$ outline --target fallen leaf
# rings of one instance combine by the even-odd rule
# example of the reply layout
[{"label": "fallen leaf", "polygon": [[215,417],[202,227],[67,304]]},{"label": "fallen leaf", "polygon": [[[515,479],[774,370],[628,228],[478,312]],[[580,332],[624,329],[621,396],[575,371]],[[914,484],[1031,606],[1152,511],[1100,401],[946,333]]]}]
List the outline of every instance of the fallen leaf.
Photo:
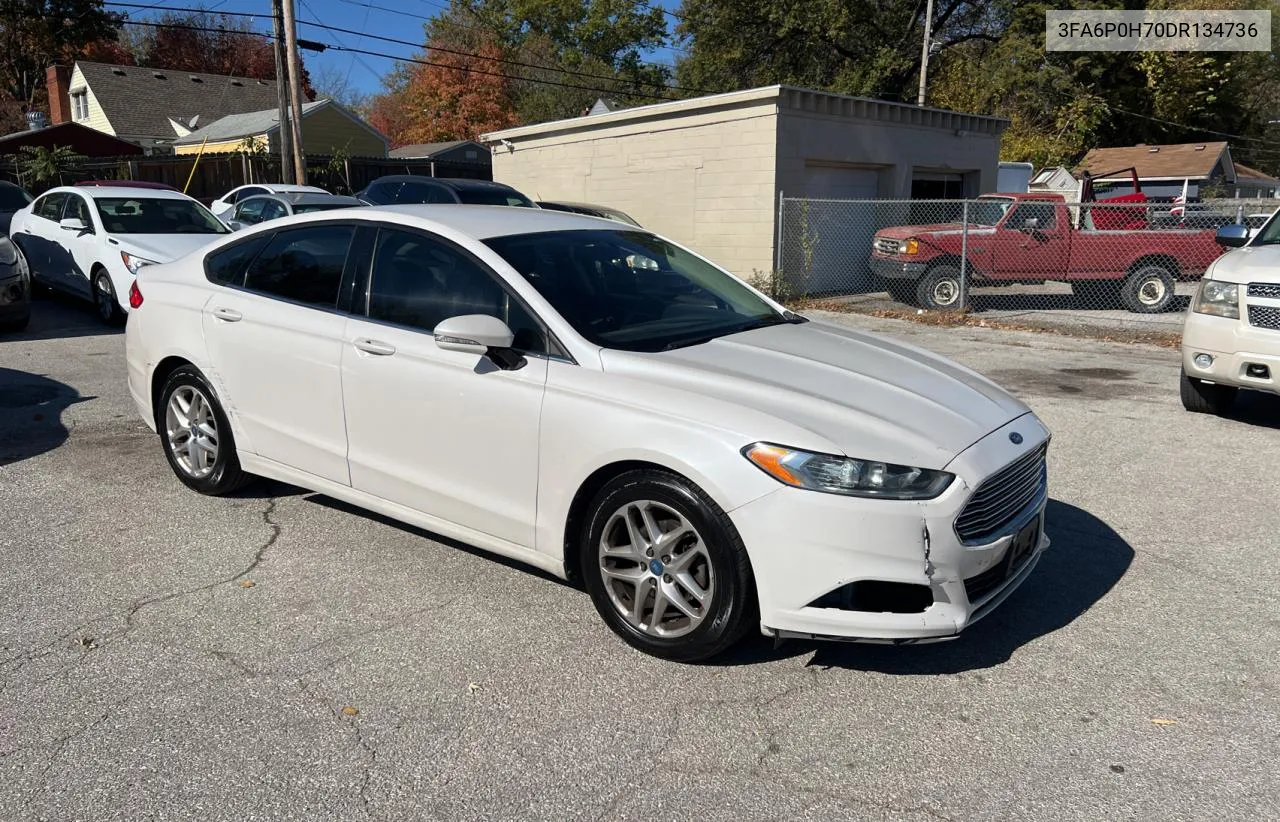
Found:
[{"label": "fallen leaf", "polygon": [[1150,719],[1150,723],[1160,726],[1169,726],[1176,725],[1178,721],[1172,719],[1156,717]]},{"label": "fallen leaf", "polygon": [[342,713],[347,716],[355,716],[359,714],[359,710],[353,706],[346,706],[341,709]]},{"label": "fallen leaf", "polygon": [[246,579],[241,582],[240,585],[243,588],[251,588],[255,586],[255,583],[251,580]]},{"label": "fallen leaf", "polygon": [[478,683],[474,682],[469,682],[467,687],[470,693],[474,693],[478,692],[482,690],[482,686]]}]

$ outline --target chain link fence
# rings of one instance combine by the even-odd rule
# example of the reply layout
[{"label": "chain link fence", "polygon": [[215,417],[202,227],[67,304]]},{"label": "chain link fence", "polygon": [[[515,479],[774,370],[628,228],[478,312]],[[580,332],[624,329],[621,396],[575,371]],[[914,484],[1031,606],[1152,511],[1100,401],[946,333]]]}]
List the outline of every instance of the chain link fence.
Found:
[{"label": "chain link fence", "polygon": [[1059,311],[1088,320],[1088,313],[1176,326],[1206,268],[1225,250],[1214,236],[1222,226],[1232,224],[1255,233],[1280,203],[1192,204],[1181,210],[1169,203],[1112,201],[1075,203],[1029,196],[992,196],[971,200],[922,200],[906,201],[779,198],[779,236],[772,289],[782,299],[815,298],[873,307],[985,312],[993,315]]}]

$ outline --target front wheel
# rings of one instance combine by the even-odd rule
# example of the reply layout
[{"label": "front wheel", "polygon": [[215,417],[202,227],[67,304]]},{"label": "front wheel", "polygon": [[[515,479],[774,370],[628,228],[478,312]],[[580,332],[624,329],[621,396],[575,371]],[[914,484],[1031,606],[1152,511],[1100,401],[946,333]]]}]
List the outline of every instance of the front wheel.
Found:
[{"label": "front wheel", "polygon": [[1238,394],[1237,387],[1203,382],[1189,376],[1183,369],[1180,375],[1180,396],[1185,410],[1195,413],[1203,413],[1221,416],[1229,412]]},{"label": "front wheel", "polygon": [[112,280],[105,270],[99,269],[93,279],[95,303],[100,319],[108,325],[118,325],[123,323],[126,315],[120,306]]},{"label": "front wheel", "polygon": [[963,310],[966,303],[961,275],[958,268],[948,265],[943,265],[931,268],[918,283],[916,291],[917,304],[923,308],[941,311],[950,311]]},{"label": "front wheel", "polygon": [[1175,282],[1173,274],[1164,266],[1156,264],[1143,266],[1132,272],[1125,281],[1120,292],[1121,299],[1125,307],[1131,312],[1152,314],[1166,311],[1174,300],[1175,292]]},{"label": "front wheel", "polygon": [[657,470],[635,470],[615,478],[600,491],[590,510],[581,535],[582,576],[596,608],[607,625],[633,647],[657,657],[680,662],[699,662],[721,653],[741,639],[757,613],[754,582],[746,551],[729,517],[700,489],[680,476]]},{"label": "front wheel", "polygon": [[191,366],[181,366],[170,375],[161,393],[156,415],[165,454],[174,473],[185,485],[203,494],[222,495],[235,491],[252,478],[241,469],[229,422],[212,389],[199,370]]}]

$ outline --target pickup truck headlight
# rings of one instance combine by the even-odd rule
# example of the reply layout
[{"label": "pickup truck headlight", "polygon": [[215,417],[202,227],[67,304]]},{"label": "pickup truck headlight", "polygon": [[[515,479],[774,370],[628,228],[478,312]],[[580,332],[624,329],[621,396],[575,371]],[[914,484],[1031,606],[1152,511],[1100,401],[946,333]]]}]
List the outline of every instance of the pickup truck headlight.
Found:
[{"label": "pickup truck headlight", "polygon": [[1203,280],[1197,293],[1193,306],[1193,312],[1235,319],[1240,318],[1239,303],[1239,285],[1232,283],[1210,280]]},{"label": "pickup truck headlight", "polygon": [[124,264],[130,274],[136,276],[139,269],[144,266],[158,264],[154,261],[147,259],[121,251],[121,257]]},{"label": "pickup truck headlight", "polygon": [[921,500],[935,498],[945,490],[955,476],[949,473],[894,464],[805,451],[767,443],[756,443],[743,449],[744,456],[763,471],[786,485],[833,494],[900,500]]},{"label": "pickup truck headlight", "polygon": [[899,253],[906,255],[913,255],[918,253],[920,248],[920,242],[915,238],[910,238],[902,242]]}]

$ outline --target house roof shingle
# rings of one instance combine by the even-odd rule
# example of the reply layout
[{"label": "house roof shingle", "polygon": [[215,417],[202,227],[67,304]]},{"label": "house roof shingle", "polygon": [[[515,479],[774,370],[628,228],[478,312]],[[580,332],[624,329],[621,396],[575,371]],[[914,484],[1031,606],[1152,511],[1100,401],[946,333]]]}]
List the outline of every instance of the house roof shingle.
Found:
[{"label": "house roof shingle", "polygon": [[[211,122],[174,141],[174,145],[199,144],[207,138],[210,142],[222,142],[262,134],[277,128],[279,120],[277,107],[268,109],[227,115]],[[328,99],[302,104],[303,118],[312,111],[330,103]]]},{"label": "house roof shingle", "polygon": [[266,110],[277,105],[276,85],[273,81],[155,68],[148,68],[79,61],[78,67],[116,133],[123,136],[171,139],[175,134],[169,118],[185,125],[197,116],[196,126],[207,125],[228,115]]},{"label": "house roof shingle", "polygon": [[1134,166],[1141,179],[1201,179],[1209,177],[1227,149],[1227,142],[1210,142],[1167,145],[1143,145],[1124,147],[1090,149],[1075,170],[1077,175],[1086,170],[1095,175],[1102,174]]},{"label": "house roof shingle", "polygon": [[414,158],[429,158],[449,150],[465,145],[470,144],[481,150],[488,151],[484,146],[471,140],[456,140],[454,141],[408,145],[389,151],[389,157],[405,159]]},{"label": "house roof shingle", "polygon": [[1248,179],[1253,180],[1257,180],[1274,183],[1277,182],[1277,178],[1262,171],[1249,167],[1235,161],[1234,165],[1238,180]]}]

